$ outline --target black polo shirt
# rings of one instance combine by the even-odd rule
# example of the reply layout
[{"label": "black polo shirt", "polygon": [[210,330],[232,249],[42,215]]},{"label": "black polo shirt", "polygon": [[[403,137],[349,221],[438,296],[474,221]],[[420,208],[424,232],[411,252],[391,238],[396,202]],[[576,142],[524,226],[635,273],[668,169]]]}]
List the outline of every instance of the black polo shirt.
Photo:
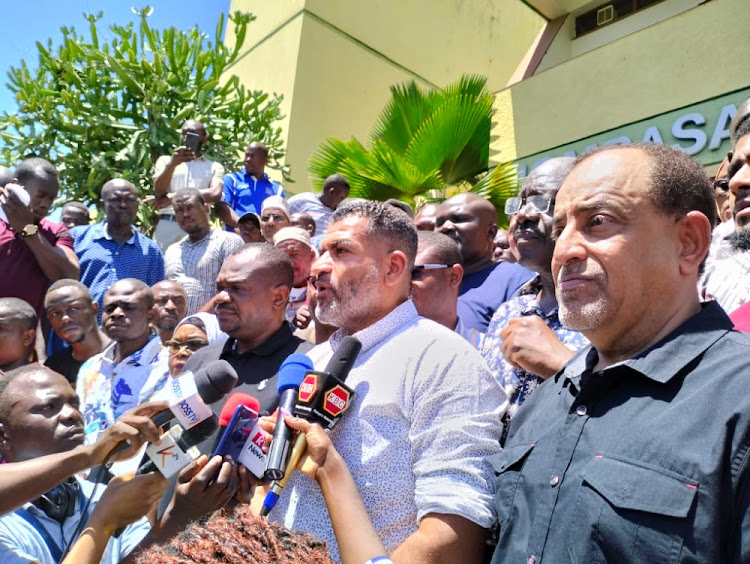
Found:
[{"label": "black polo shirt", "polygon": [[[288,356],[296,352],[304,353],[312,348],[311,344],[293,335],[290,325],[285,321],[280,328],[258,347],[240,354],[236,352],[236,339],[230,338],[224,343],[207,346],[191,355],[185,368],[194,372],[209,362],[224,358],[237,372],[239,379],[234,392],[241,392],[254,396],[261,403],[261,411],[273,412],[278,407],[277,379],[279,367]],[[220,401],[212,406],[215,413],[220,413],[224,401]]]},{"label": "black polo shirt", "polygon": [[490,459],[497,472],[496,499],[501,536],[492,562],[553,562],[750,562],[750,337],[732,330],[732,323],[717,303],[709,303],[657,345],[633,358],[593,373],[599,355],[592,347],[585,349],[560,372],[541,385],[512,419],[506,450]]}]

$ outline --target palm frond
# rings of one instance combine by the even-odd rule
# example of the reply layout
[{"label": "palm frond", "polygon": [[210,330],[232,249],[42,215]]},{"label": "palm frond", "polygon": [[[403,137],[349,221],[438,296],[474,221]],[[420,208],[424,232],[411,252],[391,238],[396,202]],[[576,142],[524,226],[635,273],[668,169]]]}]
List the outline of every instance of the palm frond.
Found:
[{"label": "palm frond", "polygon": [[516,167],[511,163],[500,163],[488,174],[481,179],[471,187],[470,191],[486,198],[491,201],[498,211],[498,225],[506,229],[508,225],[508,218],[504,212],[505,201],[518,193],[519,185],[519,180]]}]

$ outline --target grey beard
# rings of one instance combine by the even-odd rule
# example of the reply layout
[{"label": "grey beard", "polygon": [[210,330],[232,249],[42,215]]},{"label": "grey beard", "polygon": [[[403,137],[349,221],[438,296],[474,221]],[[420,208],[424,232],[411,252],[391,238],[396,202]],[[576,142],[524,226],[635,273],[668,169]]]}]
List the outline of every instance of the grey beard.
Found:
[{"label": "grey beard", "polygon": [[736,252],[745,252],[750,251],[750,230],[742,230],[734,233],[729,237],[729,241],[732,249]]}]

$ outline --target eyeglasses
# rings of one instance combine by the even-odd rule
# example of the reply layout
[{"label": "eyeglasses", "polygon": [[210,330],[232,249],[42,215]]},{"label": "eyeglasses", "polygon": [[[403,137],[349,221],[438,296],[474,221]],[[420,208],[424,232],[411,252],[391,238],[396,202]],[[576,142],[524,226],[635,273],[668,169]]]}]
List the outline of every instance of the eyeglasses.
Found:
[{"label": "eyeglasses", "polygon": [[450,268],[452,265],[442,264],[424,264],[422,265],[415,265],[411,272],[412,280],[421,280],[426,270],[433,270],[446,268]]},{"label": "eyeglasses", "polygon": [[276,222],[287,221],[286,217],[280,214],[265,214],[261,216],[261,220],[264,222],[268,222],[268,221],[272,220]]},{"label": "eyeglasses", "polygon": [[505,203],[504,211],[506,215],[514,215],[519,212],[522,207],[530,204],[538,213],[547,213],[552,205],[553,198],[549,196],[540,194],[538,195],[532,195],[525,198],[521,197],[513,197],[508,199]]},{"label": "eyeglasses", "polygon": [[726,176],[721,178],[714,179],[713,186],[716,190],[717,188],[726,193],[729,189],[729,180]]},{"label": "eyeglasses", "polygon": [[190,352],[194,352],[208,345],[207,341],[197,339],[195,340],[190,340],[183,343],[183,342],[174,341],[174,340],[167,341],[163,344],[169,349],[170,354],[175,354],[179,352],[183,347],[190,351]]}]

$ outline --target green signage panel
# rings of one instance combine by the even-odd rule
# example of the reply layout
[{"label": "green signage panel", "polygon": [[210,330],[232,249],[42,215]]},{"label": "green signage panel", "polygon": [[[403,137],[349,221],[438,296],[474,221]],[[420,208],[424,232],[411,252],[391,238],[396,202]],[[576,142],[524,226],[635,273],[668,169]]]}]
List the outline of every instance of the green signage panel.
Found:
[{"label": "green signage panel", "polygon": [[597,146],[639,141],[654,142],[669,144],[692,156],[704,166],[720,163],[731,148],[729,137],[729,126],[738,108],[750,95],[750,87],[675,110],[617,128],[583,139],[522,158],[515,162],[522,177],[549,158],[563,156],[577,156]]}]

